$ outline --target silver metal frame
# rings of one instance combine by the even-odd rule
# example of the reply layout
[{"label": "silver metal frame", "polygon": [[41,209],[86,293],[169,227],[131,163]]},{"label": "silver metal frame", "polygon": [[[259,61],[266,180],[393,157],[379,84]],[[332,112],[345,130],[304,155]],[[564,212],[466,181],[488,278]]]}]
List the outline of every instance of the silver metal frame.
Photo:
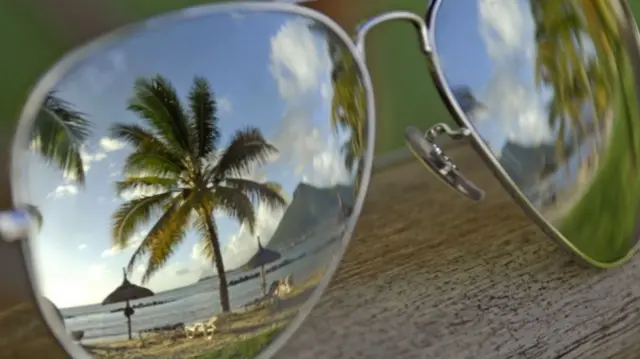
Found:
[{"label": "silver metal frame", "polygon": [[[435,21],[443,0],[429,1],[425,19],[411,12],[397,11],[382,14],[368,20],[359,27],[354,42],[344,30],[330,18],[320,12],[294,4],[271,2],[248,2],[217,4],[192,7],[151,18],[116,30],[71,53],[52,68],[39,82],[31,94],[20,117],[20,121],[13,145],[12,182],[22,186],[14,186],[15,198],[19,205],[28,201],[27,180],[20,169],[22,162],[14,157],[21,152],[28,141],[31,127],[48,91],[77,65],[89,56],[113,44],[121,37],[144,28],[152,28],[174,22],[226,12],[238,11],[267,12],[280,12],[303,16],[322,23],[341,39],[353,55],[365,86],[367,105],[367,144],[360,192],[356,200],[352,220],[348,223],[343,239],[343,245],[334,256],[322,280],[298,314],[281,335],[259,355],[259,359],[269,358],[279,350],[299,327],[325,290],[347,248],[362,209],[371,174],[375,136],[375,117],[373,88],[370,76],[365,64],[365,40],[369,30],[383,22],[400,20],[410,22],[417,30],[422,52],[428,57],[433,80],[442,98],[457,124],[463,127],[457,132],[470,136],[474,147],[512,197],[546,234],[586,263],[600,268],[617,266],[629,258],[625,258],[615,263],[594,263],[569,242],[549,223],[538,212],[508,176],[477,132],[473,128],[448,87],[441,69],[434,40],[436,31]],[[47,305],[40,295],[28,241],[22,241],[30,281],[41,313],[63,348],[74,358],[88,358],[87,353],[79,346],[71,341],[53,308]]]},{"label": "silver metal frame", "polygon": [[[428,39],[422,41],[429,44],[430,51],[424,51],[431,65],[430,69],[433,80],[442,99],[452,115],[456,123],[462,127],[470,130],[473,146],[487,165],[510,195],[529,217],[553,240],[562,248],[568,251],[582,263],[597,268],[611,268],[619,266],[629,260],[638,250],[640,242],[624,257],[612,263],[599,262],[587,257],[584,253],[570,242],[550,223],[539,213],[518,187],[510,178],[479,134],[475,129],[457,102],[445,78],[439,61],[435,39],[436,31],[436,21],[440,7],[444,0],[433,0],[430,4],[426,15],[426,19],[420,26],[425,26]],[[420,30],[421,35],[426,31]],[[636,32],[638,27],[634,26]]]},{"label": "silver metal frame", "polygon": [[[22,170],[24,162],[15,156],[22,153],[29,142],[30,131],[39,109],[43,103],[47,93],[76,66],[90,56],[117,42],[121,37],[144,28],[155,28],[170,23],[222,13],[236,11],[259,12],[279,12],[302,16],[322,23],[340,39],[354,56],[355,62],[360,72],[366,94],[367,138],[361,187],[355,202],[351,219],[347,226],[342,239],[343,244],[333,257],[323,278],[305,304],[300,308],[299,313],[283,332],[256,358],[266,359],[274,355],[287,341],[302,323],[327,287],[340,262],[352,237],[357,220],[360,215],[369,183],[373,159],[375,136],[375,114],[373,89],[370,76],[362,58],[358,56],[359,52],[349,35],[329,17],[317,11],[294,4],[271,2],[239,2],[199,6],[187,8],[150,18],[118,29],[93,41],[89,44],[72,52],[51,68],[37,84],[28,99],[19,119],[19,125],[12,145],[11,181],[17,184],[14,188],[14,198],[17,206],[29,202],[27,179]],[[82,348],[71,340],[59,318],[51,306],[46,304],[41,295],[28,240],[23,240],[21,244],[25,253],[25,262],[34,294],[40,311],[61,346],[75,359],[91,358]]]}]

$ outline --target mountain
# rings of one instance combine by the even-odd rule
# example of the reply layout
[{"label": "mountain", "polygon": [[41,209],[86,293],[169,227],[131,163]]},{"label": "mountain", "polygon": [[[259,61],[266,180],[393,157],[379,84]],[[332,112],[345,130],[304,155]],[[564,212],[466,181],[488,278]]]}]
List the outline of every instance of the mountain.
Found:
[{"label": "mountain", "polygon": [[340,185],[328,188],[320,188],[304,183],[300,183],[296,188],[294,192],[290,203],[273,235],[268,243],[266,247],[276,250],[280,250],[285,249],[301,241],[312,231],[317,229],[319,225],[336,218],[340,210],[340,205],[338,195],[341,196],[343,204],[347,206],[352,206],[355,199],[353,187]]},{"label": "mountain", "polygon": [[540,187],[538,187],[540,176],[543,172],[549,174],[555,171],[558,165],[555,146],[550,144],[544,144],[534,147],[521,145],[514,142],[508,142],[502,149],[502,153],[500,157],[500,163],[511,179],[524,193],[531,201],[537,201],[542,193],[539,193]]}]

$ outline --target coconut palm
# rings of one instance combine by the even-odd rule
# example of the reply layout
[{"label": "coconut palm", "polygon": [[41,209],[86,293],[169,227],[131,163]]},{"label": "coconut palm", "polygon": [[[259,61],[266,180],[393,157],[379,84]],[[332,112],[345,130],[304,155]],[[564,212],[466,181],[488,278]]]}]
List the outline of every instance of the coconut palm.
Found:
[{"label": "coconut palm", "polygon": [[[539,84],[545,84],[554,89],[554,98],[549,108],[549,120],[551,125],[559,129],[558,142],[566,141],[567,134],[572,132],[576,145],[594,131],[606,126],[601,121],[609,121],[608,114],[613,101],[612,95],[618,92],[620,86],[624,86],[623,72],[619,69],[626,64],[625,51],[615,17],[611,2],[607,0],[542,0],[531,2],[537,29],[536,37],[538,49],[536,63],[536,78]],[[582,110],[585,103],[591,104],[595,125],[588,127],[582,117]],[[563,153],[565,144],[557,143],[559,158],[567,159],[567,153]],[[637,150],[634,144],[631,150],[633,166],[637,164]],[[586,41],[596,50],[589,53],[586,49]],[[629,131],[632,143],[638,142],[633,140],[634,131]],[[636,127],[631,123],[630,128]]]},{"label": "coconut palm", "polygon": [[[324,38],[326,42],[328,52],[332,62],[331,82],[333,89],[330,123],[334,131],[343,130],[348,131],[349,137],[341,146],[341,151],[344,158],[345,167],[351,172],[364,154],[365,147],[366,105],[366,98],[364,88],[356,62],[351,53],[342,45],[342,41],[325,26],[319,23],[309,23],[309,28]],[[359,183],[360,174],[356,174],[356,184]]]},{"label": "coconut palm", "polygon": [[90,124],[85,114],[75,110],[71,104],[56,96],[55,92],[50,92],[45,99],[44,103],[35,120],[31,136],[32,141],[31,147],[38,152],[43,160],[56,166],[68,177],[72,179],[80,185],[85,185],[85,174],[81,156],[81,147],[90,134]]},{"label": "coconut palm", "polygon": [[332,54],[334,68],[332,74],[333,98],[332,97],[331,124],[332,128],[336,129],[341,128],[349,131],[349,139],[342,145],[342,150],[346,167],[351,170],[357,162],[364,154],[365,119],[366,113],[364,86],[362,82],[355,61],[351,55],[343,49],[340,49],[332,45],[333,49]]},{"label": "coconut palm", "polygon": [[194,228],[203,242],[204,254],[212,260],[218,276],[221,308],[225,312],[230,310],[228,288],[218,231],[214,216],[214,212],[222,212],[237,220],[253,233],[256,222],[255,206],[259,201],[272,208],[280,208],[285,205],[280,186],[270,182],[261,183],[244,178],[252,168],[263,164],[278,150],[266,141],[257,128],[249,127],[235,132],[226,148],[220,149],[221,137],[214,96],[209,84],[204,78],[196,77],[188,95],[186,110],[169,81],[159,75],[152,78],[141,78],[136,81],[133,94],[127,108],[141,119],[142,124],[115,124],[111,129],[112,136],[128,143],[134,149],[126,158],[123,170],[125,178],[115,184],[119,195],[137,193],[133,198],[123,203],[112,216],[112,236],[115,246],[122,248],[127,247],[137,229],[152,222],[151,229],[135,250],[129,262],[128,271],[146,254],[147,260],[142,282],[146,282],[169,260],[176,249],[184,240],[188,229]]},{"label": "coconut palm", "polygon": [[[85,185],[85,173],[80,150],[82,145],[90,135],[90,123],[84,114],[78,111],[68,102],[56,96],[55,92],[51,90],[47,95],[41,108],[35,120],[31,134],[31,149],[39,153],[44,162],[56,166],[66,177],[74,180],[80,187]],[[28,213],[35,219],[39,228],[42,224],[43,219],[41,211],[36,206],[28,204],[24,206]]]}]

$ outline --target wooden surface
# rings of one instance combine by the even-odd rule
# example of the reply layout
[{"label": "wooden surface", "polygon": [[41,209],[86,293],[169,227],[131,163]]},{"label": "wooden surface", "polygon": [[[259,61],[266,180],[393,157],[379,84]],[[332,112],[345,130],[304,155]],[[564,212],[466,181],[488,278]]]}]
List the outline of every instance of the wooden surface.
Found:
[{"label": "wooden surface", "polygon": [[277,359],[423,358],[640,358],[640,256],[620,269],[602,271],[586,268],[576,263],[537,229],[510,198],[469,146],[448,152],[466,175],[487,191],[485,202],[474,203],[448,189],[414,160],[380,171],[374,175],[354,239],[330,287],[305,323],[278,355]]}]

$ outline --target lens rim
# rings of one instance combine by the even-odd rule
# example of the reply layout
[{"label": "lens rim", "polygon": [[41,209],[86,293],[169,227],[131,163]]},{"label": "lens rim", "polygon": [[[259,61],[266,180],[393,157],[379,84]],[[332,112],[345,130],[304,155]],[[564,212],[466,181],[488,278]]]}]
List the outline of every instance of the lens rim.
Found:
[{"label": "lens rim", "polygon": [[[351,37],[334,20],[318,11],[292,3],[248,1],[250,2],[212,4],[189,7],[165,13],[123,26],[93,40],[88,44],[71,51],[46,72],[29,95],[20,115],[17,129],[13,138],[10,157],[10,174],[14,207],[21,203],[29,203],[28,180],[21,165],[26,157],[24,150],[29,142],[31,129],[37,114],[45,99],[47,93],[81,62],[127,35],[146,28],[153,28],[170,23],[214,15],[239,11],[248,12],[277,12],[304,17],[321,23],[342,41],[352,56],[360,75],[365,93],[366,106],[365,110],[366,142],[359,188],[350,218],[342,238],[342,243],[329,263],[323,277],[305,303],[301,306],[297,315],[279,335],[255,359],[267,359],[277,353],[297,330],[310,313],[326,289],[350,243],[358,219],[361,213],[368,188],[373,164],[375,141],[375,125],[376,121],[373,88],[370,74]],[[41,321],[52,330],[54,336],[65,351],[74,358],[90,358],[89,354],[71,339],[53,308],[46,303],[40,290],[29,240],[22,240],[21,245],[23,256],[21,264],[26,268],[26,280],[30,283],[31,293],[39,311]],[[13,273],[15,267],[3,267],[4,273]],[[0,304],[0,311],[7,309]]]},{"label": "lens rim", "polygon": [[[509,176],[485,143],[455,99],[452,90],[444,76],[437,52],[436,32],[437,28],[437,17],[444,0],[433,0],[430,5],[425,15],[428,35],[432,50],[427,57],[430,64],[430,71],[438,92],[456,123],[470,130],[473,147],[509,194],[535,224],[557,244],[580,262],[589,266],[601,269],[614,268],[623,265],[633,257],[640,247],[640,242],[635,244],[623,258],[610,262],[599,261],[587,255],[566,238],[559,230],[543,217]],[[626,18],[617,21],[629,21],[637,32],[637,22],[626,13]],[[632,50],[638,51],[638,48]]]}]

